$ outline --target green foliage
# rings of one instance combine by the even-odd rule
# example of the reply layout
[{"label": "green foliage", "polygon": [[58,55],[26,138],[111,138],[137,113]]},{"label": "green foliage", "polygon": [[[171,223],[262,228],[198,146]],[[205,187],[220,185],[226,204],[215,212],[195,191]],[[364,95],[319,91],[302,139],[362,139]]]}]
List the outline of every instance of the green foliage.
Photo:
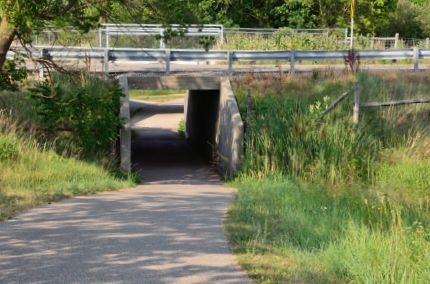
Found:
[{"label": "green foliage", "polygon": [[[345,188],[340,193],[332,189],[298,184],[283,177],[277,176],[258,181],[248,177],[236,182],[240,189],[227,218],[227,227],[232,245],[236,250],[240,261],[256,283],[366,283],[427,283],[430,279],[430,270],[428,266],[430,249],[429,206],[414,206],[406,207],[384,195],[373,192],[369,194],[356,188]],[[409,187],[402,190],[414,190]]]},{"label": "green foliage", "polygon": [[381,26],[382,31],[379,33],[386,35],[392,35],[396,33],[411,38],[419,38],[423,36],[423,24],[420,18],[420,14],[418,6],[414,4],[408,0],[399,0],[396,10],[390,14],[389,19],[386,26]]},{"label": "green foliage", "polygon": [[318,79],[311,75],[274,81],[272,77],[261,81],[243,79],[239,81],[235,90],[242,115],[246,115],[246,96],[248,87],[252,89],[253,99],[252,120],[245,133],[246,148],[244,173],[235,183],[240,189],[227,221],[229,236],[243,266],[257,283],[427,283],[430,279],[430,270],[428,266],[430,247],[430,197],[429,110],[428,105],[399,106],[381,109],[361,109],[359,125],[351,125],[352,98],[343,102],[327,116],[320,118],[325,107],[356,81],[361,82],[361,101],[383,101],[422,97],[430,91],[429,74],[386,73],[375,76],[360,72],[357,77],[345,75],[333,77],[329,74],[319,74]]},{"label": "green foliage", "polygon": [[0,67],[0,90],[11,90],[16,91],[18,88],[18,84],[27,77],[27,71],[25,67],[20,67],[21,64],[23,64],[23,60],[19,58],[15,58],[14,60],[6,60],[6,61],[2,69]]},{"label": "green foliage", "polygon": [[[344,50],[350,48],[345,43],[345,38],[343,32],[335,32],[328,34],[315,35],[304,32],[296,32],[293,30],[287,28],[283,28],[268,37],[266,37],[259,34],[254,35],[238,34],[231,34],[226,36],[225,43],[222,47],[223,49],[240,50]],[[355,45],[357,49],[380,49],[385,47],[377,45],[371,46],[371,37],[363,36],[357,36],[355,40]]]},{"label": "green foliage", "polygon": [[38,84],[34,87],[30,89],[30,96],[33,102],[35,108],[40,118],[39,124],[55,133],[57,130],[70,131],[71,135],[70,140],[75,143],[83,150],[84,154],[89,154],[98,152],[102,149],[107,149],[111,142],[117,139],[122,120],[119,116],[120,98],[123,93],[116,82],[83,74],[72,73],[70,74],[55,74],[51,81],[46,81]]},{"label": "green foliage", "polygon": [[[101,191],[118,189],[133,186],[136,182],[135,177],[118,174],[113,166],[113,162],[104,163],[100,160],[88,162],[78,160],[76,156],[58,155],[55,141],[51,142],[45,140],[43,135],[31,128],[23,132],[22,127],[30,127],[26,124],[21,124],[19,120],[9,114],[9,109],[15,113],[13,102],[28,103],[27,100],[18,100],[4,101],[1,108],[8,111],[0,112],[0,222],[18,213],[38,205],[77,195],[89,194]],[[21,93],[16,98],[23,98]],[[64,151],[73,152],[69,148]],[[69,143],[65,148],[72,147]],[[57,135],[53,140],[59,139]],[[7,96],[13,95],[10,92]]]},{"label": "green foliage", "polygon": [[19,155],[18,144],[15,138],[10,136],[2,135],[0,135],[0,162],[10,162],[16,159]]},{"label": "green foliage", "polygon": [[182,137],[185,137],[185,122],[182,118],[181,121],[179,123],[178,130],[177,130],[179,135]]},{"label": "green foliage", "polygon": [[[350,83],[342,83],[338,81],[326,82],[314,88],[307,94],[302,93],[303,88],[309,88],[311,83],[302,82],[298,83],[292,82],[288,85],[288,95],[269,90],[253,92],[254,105],[251,127],[247,129],[246,141],[245,171],[249,174],[259,176],[281,172],[287,175],[310,181],[317,181],[322,180],[334,183],[339,181],[352,182],[358,177],[366,178],[369,172],[369,162],[376,158],[381,144],[370,136],[366,134],[365,130],[356,129],[349,116],[339,117],[330,123],[320,120],[321,113],[328,105],[329,101],[351,87]],[[236,92],[243,113],[245,110],[244,98],[246,91],[240,88]]]}]

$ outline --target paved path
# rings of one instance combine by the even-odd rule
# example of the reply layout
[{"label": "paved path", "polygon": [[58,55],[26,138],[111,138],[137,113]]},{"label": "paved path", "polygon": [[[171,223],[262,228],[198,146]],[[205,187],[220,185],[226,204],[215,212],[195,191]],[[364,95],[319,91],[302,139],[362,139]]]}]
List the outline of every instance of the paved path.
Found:
[{"label": "paved path", "polygon": [[174,128],[181,116],[182,106],[177,104],[172,106],[144,105],[144,111],[137,114],[139,119],[132,121],[137,129],[133,147],[135,164],[140,162],[146,183],[135,188],[71,199],[32,210],[0,225],[0,283],[248,283],[247,277],[239,270],[225,240],[222,222],[226,208],[231,201],[234,190],[220,186],[218,178],[207,164],[192,152],[184,140],[177,135]]}]

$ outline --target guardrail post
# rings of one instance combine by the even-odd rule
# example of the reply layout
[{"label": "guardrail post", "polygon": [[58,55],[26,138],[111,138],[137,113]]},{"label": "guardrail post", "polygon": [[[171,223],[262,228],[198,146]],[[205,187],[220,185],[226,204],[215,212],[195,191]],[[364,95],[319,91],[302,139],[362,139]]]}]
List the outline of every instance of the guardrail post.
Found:
[{"label": "guardrail post", "polygon": [[41,79],[43,80],[45,76],[45,65],[43,64],[43,60],[47,59],[49,57],[48,50],[46,49],[42,49],[41,52],[41,57],[42,61],[39,63],[38,68],[38,73],[39,79]]},{"label": "guardrail post", "polygon": [[170,73],[170,69],[171,55],[171,51],[167,49],[165,51],[165,73],[168,74]]},{"label": "guardrail post", "polygon": [[290,73],[291,75],[295,74],[295,57],[296,55],[294,50],[291,50],[290,61]]},{"label": "guardrail post", "polygon": [[228,73],[231,74],[233,73],[233,53],[232,51],[228,51],[227,53],[228,67]]},{"label": "guardrail post", "polygon": [[425,43],[425,47],[427,50],[430,46],[430,38],[426,38]]},{"label": "guardrail post", "polygon": [[109,73],[109,49],[107,48],[104,49],[103,66],[103,71],[107,76]]},{"label": "guardrail post", "polygon": [[353,117],[353,122],[354,124],[358,124],[359,122],[359,118],[360,100],[360,87],[358,83],[354,85],[354,91],[353,89],[354,94],[354,98]]},{"label": "guardrail post", "polygon": [[399,33],[396,33],[395,36],[394,48],[397,49],[398,48],[399,40]]},{"label": "guardrail post", "polygon": [[420,51],[419,47],[414,47],[413,50],[413,57],[414,67],[414,71],[419,71],[419,59]]}]

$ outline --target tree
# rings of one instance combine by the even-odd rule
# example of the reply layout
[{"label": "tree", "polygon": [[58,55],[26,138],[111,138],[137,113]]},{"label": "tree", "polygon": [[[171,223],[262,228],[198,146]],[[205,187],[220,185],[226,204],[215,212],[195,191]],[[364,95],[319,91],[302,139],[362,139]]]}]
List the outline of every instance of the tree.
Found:
[{"label": "tree", "polygon": [[6,55],[13,41],[17,39],[25,44],[30,43],[34,34],[52,25],[59,27],[73,27],[83,32],[87,31],[101,19],[107,17],[111,10],[112,6],[115,1],[93,0],[0,0],[0,70],[2,70],[6,59]]},{"label": "tree", "polygon": [[382,27],[380,34],[388,36],[392,36],[396,33],[398,33],[404,37],[417,38],[421,37],[423,33],[422,26],[419,16],[419,10],[417,5],[408,0],[399,0],[396,10],[390,14],[388,23],[387,23],[386,27]]}]

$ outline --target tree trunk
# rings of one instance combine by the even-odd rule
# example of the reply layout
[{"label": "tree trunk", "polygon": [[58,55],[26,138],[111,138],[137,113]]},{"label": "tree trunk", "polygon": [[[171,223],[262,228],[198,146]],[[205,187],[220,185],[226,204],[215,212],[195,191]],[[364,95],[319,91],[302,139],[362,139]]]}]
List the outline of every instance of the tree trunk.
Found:
[{"label": "tree trunk", "polygon": [[6,60],[6,56],[9,49],[16,35],[16,31],[10,25],[6,18],[0,18],[0,72],[3,68],[3,66]]}]

